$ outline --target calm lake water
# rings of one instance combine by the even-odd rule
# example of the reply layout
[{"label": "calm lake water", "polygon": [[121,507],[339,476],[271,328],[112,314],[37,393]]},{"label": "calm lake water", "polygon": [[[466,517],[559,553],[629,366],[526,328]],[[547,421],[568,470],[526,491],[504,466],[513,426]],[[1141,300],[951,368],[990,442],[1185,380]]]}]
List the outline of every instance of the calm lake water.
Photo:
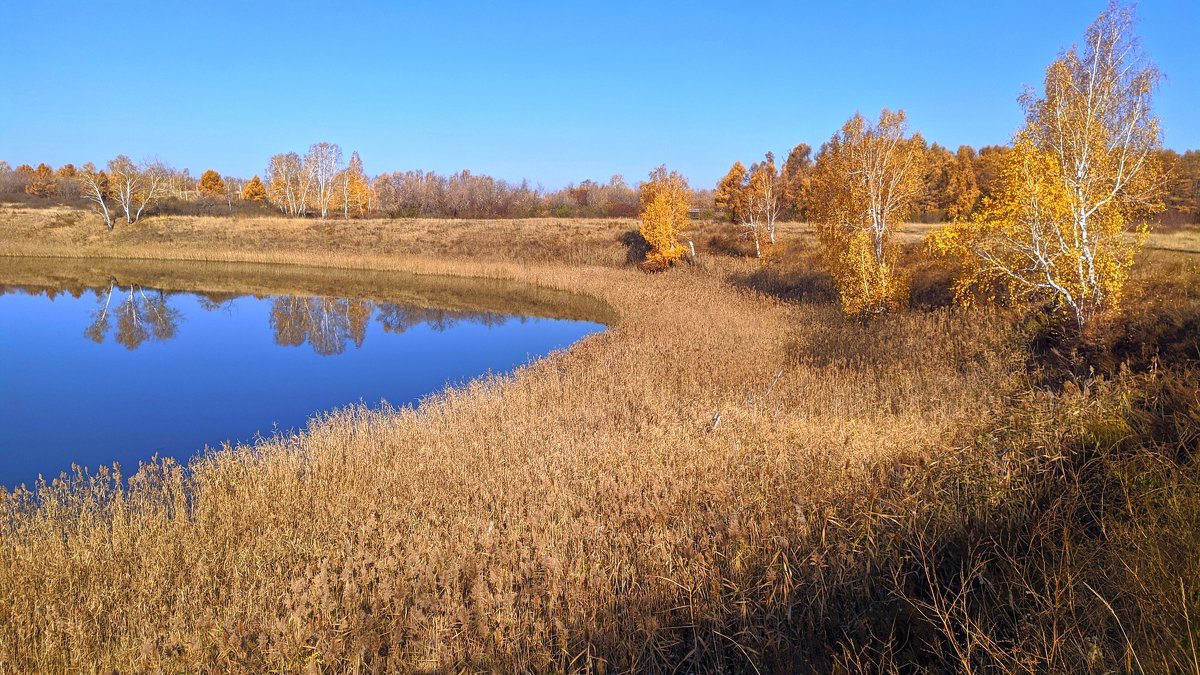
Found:
[{"label": "calm lake water", "polygon": [[125,475],[156,453],[184,461],[204,447],[302,427],[313,413],[359,402],[405,404],[444,387],[485,373],[509,370],[604,328],[599,323],[518,316],[490,311],[450,310],[351,298],[282,295],[267,297],[192,294],[114,282],[97,288],[0,288],[0,485],[32,484],[39,474],[49,479],[77,464],[90,468],[119,461]]}]

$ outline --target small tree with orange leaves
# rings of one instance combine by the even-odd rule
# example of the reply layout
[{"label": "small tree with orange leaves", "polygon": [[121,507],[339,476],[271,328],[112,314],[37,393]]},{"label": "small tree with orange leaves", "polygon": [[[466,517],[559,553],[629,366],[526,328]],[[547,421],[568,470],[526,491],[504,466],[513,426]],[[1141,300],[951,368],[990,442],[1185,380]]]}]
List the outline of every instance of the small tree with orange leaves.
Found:
[{"label": "small tree with orange leaves", "polygon": [[735,223],[739,222],[748,207],[747,200],[747,186],[748,174],[744,165],[739,161],[735,161],[728,173],[718,182],[714,195],[714,207],[724,213],[729,221]]},{"label": "small tree with orange leaves", "polygon": [[688,214],[690,191],[685,178],[677,172],[667,170],[664,164],[651,172],[648,181],[641,184],[641,234],[648,244],[647,263],[663,270],[687,254],[689,249],[679,242],[679,234],[690,226]]},{"label": "small tree with orange leaves", "polygon": [[201,196],[213,198],[224,198],[226,194],[226,185],[219,173],[214,170],[210,169],[202,173],[198,186],[198,190]]},{"label": "small tree with orange leaves", "polygon": [[349,219],[352,215],[359,216],[366,216],[372,206],[373,198],[372,187],[365,174],[360,154],[356,151],[351,154],[349,165],[335,176],[335,191],[333,207],[342,210],[344,218]]},{"label": "small tree with orange leaves", "polygon": [[241,196],[244,201],[264,201],[267,197],[267,191],[265,186],[259,176],[255,175],[251,180],[246,183],[242,191]]}]

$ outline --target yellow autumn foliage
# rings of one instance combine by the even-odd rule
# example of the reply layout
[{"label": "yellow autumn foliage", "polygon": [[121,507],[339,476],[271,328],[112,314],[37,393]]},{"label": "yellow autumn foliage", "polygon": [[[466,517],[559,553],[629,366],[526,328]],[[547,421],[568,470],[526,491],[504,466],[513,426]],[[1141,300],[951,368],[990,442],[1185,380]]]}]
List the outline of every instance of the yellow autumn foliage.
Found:
[{"label": "yellow autumn foliage", "polygon": [[259,176],[255,175],[252,179],[245,184],[241,196],[244,201],[264,201],[267,197],[267,191]]},{"label": "yellow autumn foliage", "polygon": [[999,163],[998,187],[971,222],[955,223],[932,235],[928,244],[933,253],[961,258],[963,271],[955,286],[960,303],[1005,299],[1046,305],[1073,322],[1080,330],[1100,315],[1117,307],[1135,255],[1147,235],[1146,215],[1160,208],[1163,182],[1156,151],[1160,145],[1158,120],[1150,113],[1150,97],[1161,75],[1139,55],[1132,31],[1132,10],[1112,5],[1089,27],[1083,52],[1073,47],[1047,69],[1043,97],[1025,96],[1026,124]]},{"label": "yellow autumn foliage", "polygon": [[818,234],[845,313],[854,316],[868,317],[902,309],[907,301],[907,282],[897,264],[898,249],[893,240],[893,230],[908,212],[922,188],[923,140],[918,136],[905,137],[905,116],[903,111],[892,112],[884,108],[877,123],[856,114],[821,149],[809,185]]},{"label": "yellow autumn foliage", "polygon": [[908,289],[908,278],[897,266],[898,253],[895,245],[888,241],[882,257],[877,256],[873,236],[869,231],[860,230],[846,236],[838,247],[834,277],[838,290],[843,312],[849,316],[869,317],[901,310],[907,305]]},{"label": "yellow autumn foliage", "polygon": [[198,184],[198,190],[201,195],[217,198],[224,198],[226,191],[226,185],[220,174],[210,168],[202,174]]},{"label": "yellow autumn foliage", "polygon": [[686,181],[677,171],[668,172],[665,166],[661,166],[650,173],[649,180],[641,185],[641,234],[648,244],[647,262],[666,267],[687,254],[687,248],[679,240],[679,234],[691,225],[688,215],[690,191]]},{"label": "yellow autumn foliage", "polygon": [[714,195],[714,207],[725,213],[727,219],[731,222],[738,222],[747,209],[747,195],[745,185],[747,181],[747,171],[744,165],[739,161],[735,161],[728,173],[717,185]]}]

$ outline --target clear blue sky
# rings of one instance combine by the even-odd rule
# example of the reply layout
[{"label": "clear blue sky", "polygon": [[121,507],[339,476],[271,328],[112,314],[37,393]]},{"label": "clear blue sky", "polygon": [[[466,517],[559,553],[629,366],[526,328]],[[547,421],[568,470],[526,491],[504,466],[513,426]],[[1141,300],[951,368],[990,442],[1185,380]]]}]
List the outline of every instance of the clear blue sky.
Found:
[{"label": "clear blue sky", "polygon": [[[912,128],[946,146],[1005,143],[1022,121],[1016,98],[1025,84],[1039,85],[1044,69],[1104,9],[1104,0],[774,2],[320,2],[3,2],[0,6],[0,159],[18,163],[102,162],[121,152],[136,158],[155,156],[197,175],[208,167],[241,177],[262,172],[270,155],[327,140],[361,152],[368,173],[415,168],[448,172],[464,169],[556,187],[587,178],[603,180],[619,172],[635,183],[661,162],[681,171],[697,186],[712,185],[735,159],[753,160],[769,149],[782,156],[799,141],[819,147],[856,109],[874,115],[881,106],[905,108]],[[1200,0],[1144,0],[1137,11],[1144,48],[1169,78],[1156,98],[1168,148],[1200,148]]]}]

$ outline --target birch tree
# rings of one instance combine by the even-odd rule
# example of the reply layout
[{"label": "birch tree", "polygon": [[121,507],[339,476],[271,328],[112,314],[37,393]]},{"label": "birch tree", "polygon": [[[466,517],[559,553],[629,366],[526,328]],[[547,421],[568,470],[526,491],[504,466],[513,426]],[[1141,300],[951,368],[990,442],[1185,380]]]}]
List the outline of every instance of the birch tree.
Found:
[{"label": "birch tree", "polygon": [[146,207],[165,194],[169,185],[170,171],[166,166],[156,161],[149,161],[136,164],[125,155],[120,155],[109,161],[107,174],[110,194],[122,211],[128,224],[134,224],[139,220]]},{"label": "birch tree", "polygon": [[[125,288],[120,287],[115,280],[111,280],[105,295],[96,290],[98,306],[92,315],[92,323],[84,330],[84,335],[96,343],[102,343],[112,329],[112,316],[116,318],[115,340],[129,350],[134,350],[148,340],[166,341],[176,335],[181,312],[168,304],[168,294],[162,290],[152,291],[149,297],[143,287],[132,285]],[[124,299],[117,299],[114,307],[114,298],[119,294],[124,295]]]},{"label": "birch tree", "polygon": [[304,169],[311,183],[315,209],[319,211],[322,219],[327,218],[336,192],[336,181],[342,162],[342,151],[338,145],[325,142],[321,142],[311,145],[304,159]]},{"label": "birch tree", "polygon": [[233,176],[223,176],[222,181],[224,188],[224,192],[223,196],[227,204],[229,212],[232,213],[234,202],[241,200],[244,187],[243,180]]},{"label": "birch tree", "polygon": [[773,153],[767,152],[765,161],[752,166],[749,179],[748,202],[751,224],[754,234],[757,257],[761,257],[761,248],[759,244],[759,231],[764,231],[771,246],[776,243],[776,226],[781,204],[781,187]]},{"label": "birch tree", "polygon": [[267,200],[289,216],[303,216],[306,212],[311,181],[310,175],[304,168],[303,162],[296,152],[278,154],[271,157],[266,171],[267,183],[266,188]]},{"label": "birch tree", "polygon": [[714,205],[726,212],[727,216],[744,231],[744,235],[752,240],[755,250],[755,257],[761,259],[763,255],[762,238],[766,237],[771,245],[775,243],[776,222],[780,212],[781,200],[781,187],[772,152],[767,154],[765,162],[754,164],[748,172],[740,162],[736,162],[722,180],[718,183],[714,198]]},{"label": "birch tree", "polygon": [[114,228],[114,219],[108,203],[110,197],[108,175],[103,171],[98,171],[94,165],[89,162],[78,171],[77,177],[81,196],[97,206],[104,220],[106,228],[110,231]]},{"label": "birch tree", "polygon": [[906,136],[906,119],[903,111],[892,112],[885,108],[875,123],[856,113],[820,150],[810,181],[811,202],[826,261],[830,268],[845,312],[852,315],[871,316],[898,309],[905,304],[906,282],[896,266],[898,252],[893,240],[894,230],[922,192],[924,142],[919,135]]},{"label": "birch tree", "polygon": [[[976,222],[951,226],[932,237],[932,249],[962,257],[964,269],[956,288],[960,302],[969,303],[979,296],[992,300],[999,297],[1045,303],[1070,318],[1080,332],[1100,314],[1117,306],[1134,257],[1147,231],[1146,217],[1162,207],[1163,182],[1157,152],[1161,145],[1159,121],[1151,112],[1152,95],[1162,76],[1142,52],[1133,28],[1133,9],[1113,3],[1087,28],[1084,47],[1072,46],[1047,68],[1042,96],[1028,90],[1021,98],[1027,121],[1016,137],[1012,151],[1002,157],[995,195],[985,200]],[[1138,234],[1131,240],[1125,236],[1130,227]]]}]

